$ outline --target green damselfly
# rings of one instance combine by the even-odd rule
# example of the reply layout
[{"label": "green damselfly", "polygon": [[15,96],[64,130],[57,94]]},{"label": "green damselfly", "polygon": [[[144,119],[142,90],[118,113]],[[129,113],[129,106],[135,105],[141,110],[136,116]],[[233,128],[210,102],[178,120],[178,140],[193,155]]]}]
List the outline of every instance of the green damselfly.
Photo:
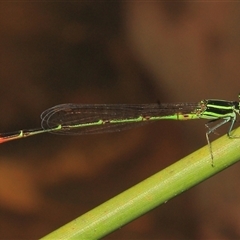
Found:
[{"label": "green damselfly", "polygon": [[[21,130],[16,132],[3,134],[0,135],[0,143],[48,132],[57,134],[68,135],[92,134],[110,132],[114,132],[155,121],[162,120],[182,120],[205,119],[210,121],[206,124],[205,124],[208,129],[206,133],[206,137],[209,147],[210,147],[211,157],[213,159],[210,141],[209,140],[209,134],[213,133],[218,128],[230,121],[230,126],[227,135],[231,138],[236,137],[231,135],[232,129],[237,117],[240,113],[240,93],[239,95],[239,101],[231,101],[215,99],[202,100],[202,101],[195,103],[170,103],[148,104],[63,104],[55,106],[44,111],[41,115],[41,128],[26,130]],[[217,120],[221,120],[214,126],[210,127],[209,123]]]}]

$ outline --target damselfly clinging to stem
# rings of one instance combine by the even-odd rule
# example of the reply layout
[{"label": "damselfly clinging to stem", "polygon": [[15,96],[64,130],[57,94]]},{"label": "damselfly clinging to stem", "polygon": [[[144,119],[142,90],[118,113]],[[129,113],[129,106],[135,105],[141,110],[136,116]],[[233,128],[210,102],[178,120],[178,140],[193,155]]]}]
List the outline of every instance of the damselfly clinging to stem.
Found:
[{"label": "damselfly clinging to stem", "polygon": [[[130,105],[126,104],[61,104],[48,109],[41,114],[42,123],[41,124],[42,128],[26,130],[22,130],[12,133],[0,134],[0,143],[47,132],[65,135],[71,135],[92,134],[118,131],[158,120],[182,120],[205,119],[210,121],[206,124],[207,128],[206,137],[210,150],[211,157],[213,160],[213,156],[211,146],[209,139],[209,134],[214,132],[218,128],[228,122],[230,122],[230,126],[227,135],[231,138],[235,137],[230,134],[240,110],[240,93],[239,96],[239,101],[231,101],[214,99],[204,100],[197,103],[171,103],[149,104],[134,104]],[[208,123],[216,120],[220,120],[220,122],[211,128]]]}]

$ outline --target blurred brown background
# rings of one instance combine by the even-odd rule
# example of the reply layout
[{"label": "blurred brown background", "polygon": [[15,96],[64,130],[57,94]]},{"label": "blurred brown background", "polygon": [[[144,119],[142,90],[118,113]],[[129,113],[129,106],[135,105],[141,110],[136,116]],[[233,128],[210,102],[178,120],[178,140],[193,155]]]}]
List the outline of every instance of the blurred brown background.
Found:
[{"label": "blurred brown background", "polygon": [[[0,2],[0,133],[26,128],[32,128],[40,126],[39,114],[49,107],[62,103],[136,103],[175,102],[182,101],[195,102],[205,98],[215,98],[237,100],[240,75],[240,2],[140,2],[136,1],[124,2],[43,2]],[[140,128],[118,133],[87,136],[62,136],[45,134],[0,145],[0,239],[36,239],[45,235],[188,154],[206,144],[204,121],[175,122],[163,121]],[[108,239],[233,239],[240,238],[240,197],[239,186],[240,180],[239,167],[236,165],[163,205],[105,238]]]}]

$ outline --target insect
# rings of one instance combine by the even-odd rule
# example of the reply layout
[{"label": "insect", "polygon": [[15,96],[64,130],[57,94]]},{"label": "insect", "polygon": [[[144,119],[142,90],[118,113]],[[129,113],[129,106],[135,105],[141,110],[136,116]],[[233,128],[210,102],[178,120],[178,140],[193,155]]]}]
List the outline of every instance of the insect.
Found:
[{"label": "insect", "polygon": [[[209,135],[215,131],[215,130],[230,121],[230,126],[227,135],[231,138],[235,138],[231,134],[232,129],[240,110],[240,102],[215,99],[209,99],[194,103],[170,103],[148,104],[63,104],[55,106],[44,111],[41,115],[41,128],[36,129],[22,130],[11,133],[0,134],[0,143],[48,132],[57,134],[70,135],[93,134],[118,131],[151,122],[161,120],[182,120],[205,119],[210,120],[206,125],[208,129],[206,133],[207,142],[210,148],[211,157],[213,160],[213,156],[211,146],[209,139]],[[219,120],[219,121],[215,126],[210,127],[209,123]]]}]

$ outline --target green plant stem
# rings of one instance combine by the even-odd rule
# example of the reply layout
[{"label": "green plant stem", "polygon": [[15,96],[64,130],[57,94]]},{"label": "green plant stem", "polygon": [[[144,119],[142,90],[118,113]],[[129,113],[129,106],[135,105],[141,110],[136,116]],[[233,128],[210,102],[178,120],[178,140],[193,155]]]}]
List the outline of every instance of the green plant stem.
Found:
[{"label": "green plant stem", "polygon": [[[209,146],[206,146],[191,154],[161,171],[157,173],[138,184],[97,207],[42,238],[43,239],[98,239],[103,237],[126,224],[130,222],[174,197],[219,172],[238,161],[240,158],[240,139],[230,139],[225,135],[212,143],[212,149],[214,158],[213,161],[214,166],[212,166],[212,161],[209,150]],[[232,134],[240,136],[240,127]]]}]

